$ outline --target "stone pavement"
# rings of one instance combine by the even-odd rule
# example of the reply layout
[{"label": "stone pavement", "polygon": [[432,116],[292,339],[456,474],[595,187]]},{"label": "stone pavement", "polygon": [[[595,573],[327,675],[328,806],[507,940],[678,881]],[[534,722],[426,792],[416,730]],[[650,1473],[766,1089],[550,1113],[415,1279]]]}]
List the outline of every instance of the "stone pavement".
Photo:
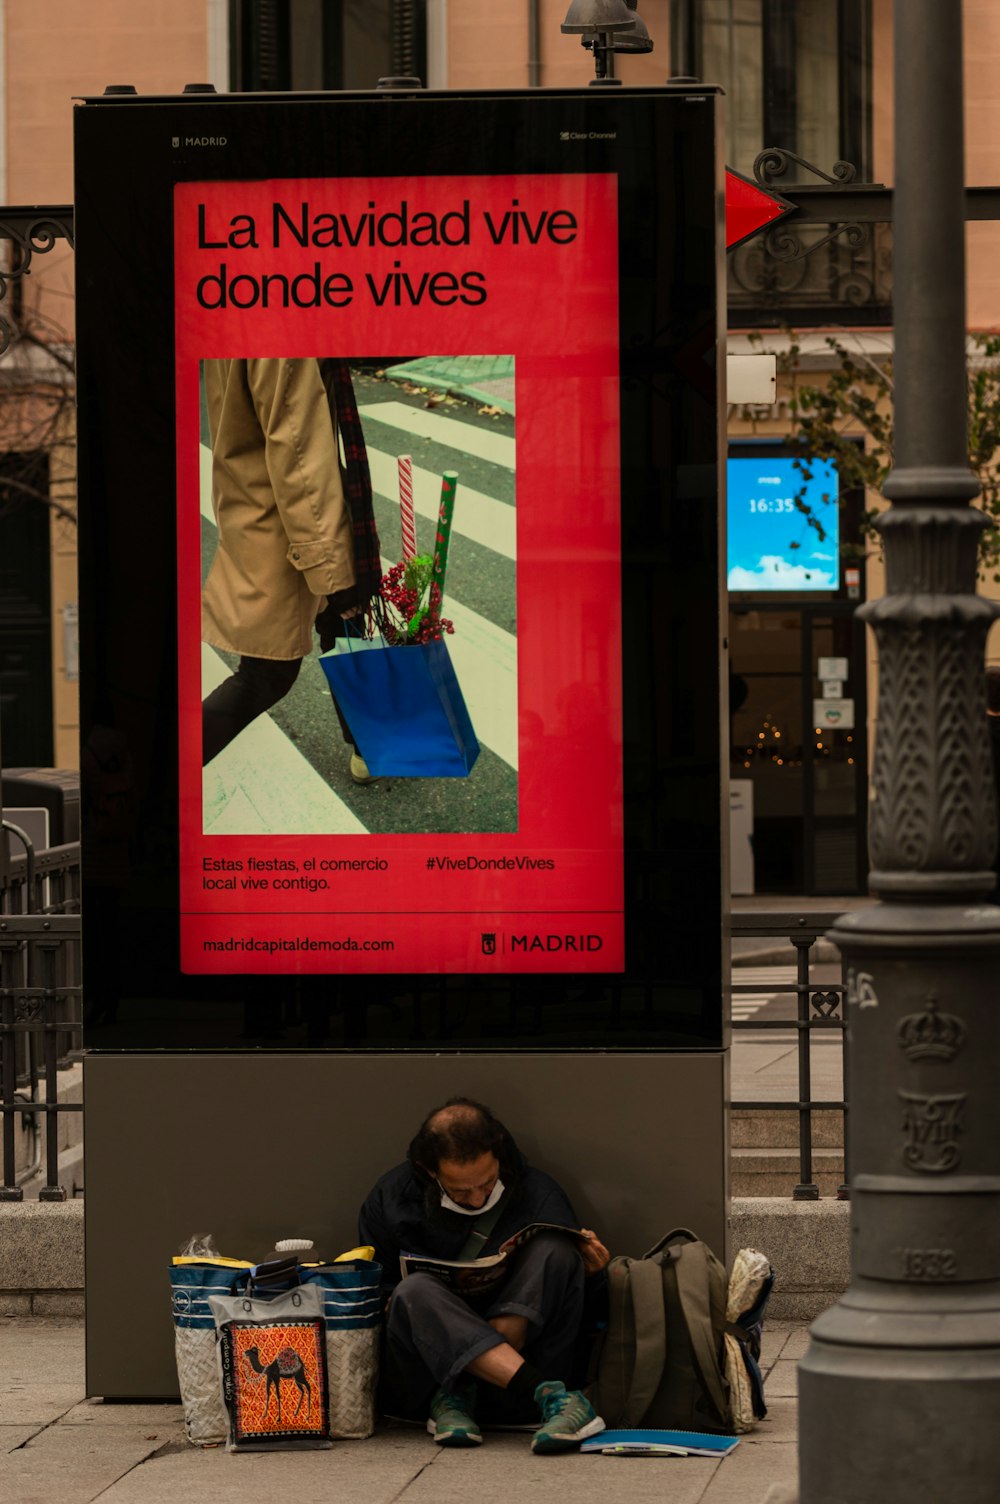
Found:
[{"label": "stone pavement", "polygon": [[[734,1036],[731,1058],[731,1100],[763,1102],[798,1099],[798,1044],[793,1030],[762,1030],[755,1034],[748,1030]],[[811,1098],[818,1101],[831,1101],[843,1099],[843,1063],[841,1035],[829,1029],[813,1035],[810,1048]]]},{"label": "stone pavement", "polygon": [[[485,1504],[516,1500],[518,1504],[550,1504],[558,1495],[579,1504],[707,1504],[781,1504],[793,1498],[796,1475],[796,1364],[808,1342],[806,1327],[772,1323],[765,1331],[763,1356],[769,1417],[725,1459],[674,1458],[534,1457],[524,1434],[488,1434],[483,1448],[470,1451],[440,1450],[419,1427],[385,1426],[367,1441],[339,1442],[327,1452],[229,1455],[222,1449],[200,1450],[186,1443],[179,1404],[111,1404],[85,1399],[83,1322],[41,1318],[0,1318],[0,1499],[5,1504],[225,1504],[275,1504],[282,1498],[305,1504]],[[128,1323],[122,1322],[121,1341],[128,1341]]]}]

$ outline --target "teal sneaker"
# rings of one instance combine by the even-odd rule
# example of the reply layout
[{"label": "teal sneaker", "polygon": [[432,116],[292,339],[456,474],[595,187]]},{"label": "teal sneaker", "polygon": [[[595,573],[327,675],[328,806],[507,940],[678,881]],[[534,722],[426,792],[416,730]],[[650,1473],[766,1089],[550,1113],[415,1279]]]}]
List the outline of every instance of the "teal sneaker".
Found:
[{"label": "teal sneaker", "polygon": [[475,1396],[475,1386],[470,1384],[451,1391],[438,1388],[431,1401],[427,1430],[439,1445],[453,1447],[476,1446],[482,1444],[482,1435],[473,1415]]},{"label": "teal sneaker", "polygon": [[576,1447],[585,1439],[604,1430],[606,1422],[596,1414],[590,1403],[580,1391],[568,1391],[561,1381],[547,1381],[536,1388],[534,1397],[542,1412],[543,1423],[535,1432],[532,1443],[532,1451],[536,1453],[549,1453],[563,1451]]}]

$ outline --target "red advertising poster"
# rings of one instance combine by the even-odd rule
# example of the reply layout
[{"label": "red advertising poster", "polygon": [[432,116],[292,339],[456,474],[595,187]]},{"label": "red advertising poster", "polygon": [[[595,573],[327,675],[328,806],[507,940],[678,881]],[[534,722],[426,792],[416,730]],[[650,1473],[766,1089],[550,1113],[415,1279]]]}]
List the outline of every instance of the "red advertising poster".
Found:
[{"label": "red advertising poster", "polygon": [[286,179],[184,183],[174,188],[175,236],[181,966],[186,973],[362,973],[619,972],[625,969],[622,850],[622,723],[617,180],[609,174]]}]

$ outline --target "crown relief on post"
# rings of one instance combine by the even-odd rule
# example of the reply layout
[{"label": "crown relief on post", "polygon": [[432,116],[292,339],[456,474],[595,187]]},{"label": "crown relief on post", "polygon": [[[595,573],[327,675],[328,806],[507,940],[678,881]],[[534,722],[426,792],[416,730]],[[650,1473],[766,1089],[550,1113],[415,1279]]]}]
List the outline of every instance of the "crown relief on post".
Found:
[{"label": "crown relief on post", "polygon": [[931,994],[924,1011],[907,1015],[898,1023],[897,1034],[900,1046],[910,1060],[933,1059],[950,1062],[963,1046],[966,1036],[965,1024],[954,1014],[939,1012],[936,998]]}]

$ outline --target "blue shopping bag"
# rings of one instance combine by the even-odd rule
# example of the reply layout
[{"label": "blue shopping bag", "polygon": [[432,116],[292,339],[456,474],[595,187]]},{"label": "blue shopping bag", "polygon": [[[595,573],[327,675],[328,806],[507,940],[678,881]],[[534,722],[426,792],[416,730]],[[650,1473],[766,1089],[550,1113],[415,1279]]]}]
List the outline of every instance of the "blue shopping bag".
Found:
[{"label": "blue shopping bag", "polygon": [[359,750],[373,776],[420,777],[465,777],[471,771],[480,749],[444,640],[392,646],[379,639],[344,638],[319,660]]}]

